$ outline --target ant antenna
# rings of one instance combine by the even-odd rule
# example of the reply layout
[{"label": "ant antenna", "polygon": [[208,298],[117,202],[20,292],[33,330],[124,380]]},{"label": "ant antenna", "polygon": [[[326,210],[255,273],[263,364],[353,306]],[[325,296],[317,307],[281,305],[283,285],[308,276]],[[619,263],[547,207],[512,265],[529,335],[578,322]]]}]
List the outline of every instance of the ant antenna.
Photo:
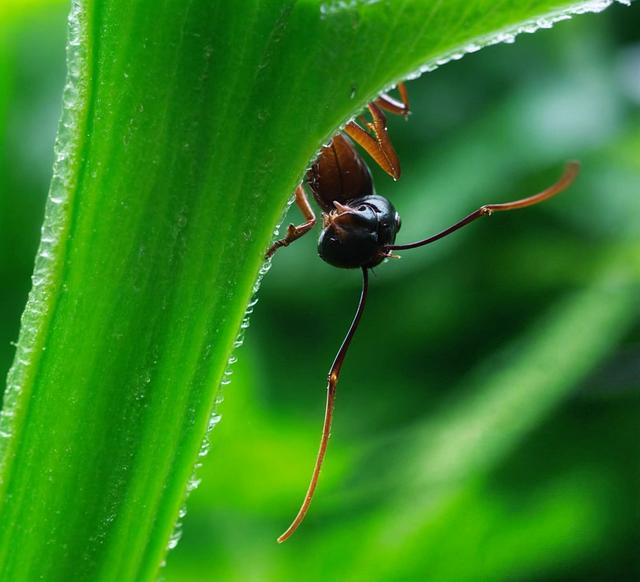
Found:
[{"label": "ant antenna", "polygon": [[407,250],[423,246],[439,240],[483,216],[490,216],[493,212],[508,211],[528,207],[542,202],[558,194],[570,186],[578,174],[580,165],[577,161],[567,162],[562,177],[554,184],[545,190],[535,195],[526,198],[511,202],[499,204],[489,204],[481,207],[453,225],[437,234],[422,240],[407,244],[397,245],[389,245],[385,247],[385,251],[400,250]]},{"label": "ant antenna", "polygon": [[319,448],[310,483],[303,502],[295,518],[285,532],[277,538],[278,544],[286,541],[296,530],[304,519],[310,505],[316,487],[328,444],[333,416],[336,387],[339,379],[341,368],[352,340],[355,334],[365,307],[368,289],[368,271],[367,267],[362,267],[362,289],[358,306],[353,320],[332,365],[328,377],[327,396],[322,434]]}]

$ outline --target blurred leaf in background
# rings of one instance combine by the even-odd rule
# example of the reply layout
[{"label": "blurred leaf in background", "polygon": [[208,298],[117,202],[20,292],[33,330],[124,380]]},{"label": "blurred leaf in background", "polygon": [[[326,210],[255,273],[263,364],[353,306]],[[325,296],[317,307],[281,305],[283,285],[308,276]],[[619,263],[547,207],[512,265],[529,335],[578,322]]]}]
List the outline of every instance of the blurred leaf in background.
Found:
[{"label": "blurred leaf in background", "polygon": [[65,72],[65,50],[67,5],[59,0],[27,2],[10,1],[0,4],[0,282],[0,368],[5,378],[14,352],[9,342],[17,340],[19,317],[26,301],[44,210],[44,202],[51,177],[54,138],[61,106],[61,98]]},{"label": "blurred leaf in background", "polygon": [[[402,242],[434,232],[482,204],[533,194],[554,180],[566,159],[581,159],[583,172],[571,190],[543,206],[483,221],[430,248],[412,252],[376,271],[367,312],[343,373],[329,455],[312,511],[303,528],[284,546],[275,544],[305,491],[319,436],[325,374],[357,302],[358,274],[334,270],[317,259],[312,236],[279,253],[264,286],[222,410],[224,421],[215,429],[200,488],[190,498],[183,540],[169,557],[166,580],[425,580],[638,580],[640,452],[640,8],[634,5],[576,19],[449,64],[408,85],[414,113],[407,123],[390,119],[390,130],[403,164],[403,178],[397,184],[377,172],[377,190],[390,197],[403,217]],[[0,274],[0,365],[7,370],[28,286],[51,165],[51,152],[63,81],[65,6],[43,6],[0,28]]]}]

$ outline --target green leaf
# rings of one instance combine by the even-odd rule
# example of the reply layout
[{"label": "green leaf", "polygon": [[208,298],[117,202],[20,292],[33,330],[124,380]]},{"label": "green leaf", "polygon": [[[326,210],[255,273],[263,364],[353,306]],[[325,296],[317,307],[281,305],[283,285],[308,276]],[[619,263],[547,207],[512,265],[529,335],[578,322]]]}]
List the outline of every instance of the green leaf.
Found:
[{"label": "green leaf", "polygon": [[73,2],[68,49],[68,76],[46,218],[14,365],[10,373],[0,427],[0,574],[8,580],[65,579],[145,580],[154,578],[168,546],[212,412],[214,400],[260,271],[264,252],[285,203],[317,148],[375,95],[398,80],[494,42],[509,40],[520,30],[532,31],[574,12],[605,8],[607,2],[436,2],[423,0],[330,2],[305,1],[212,3],[171,1],[161,7],[149,0],[86,2]]}]

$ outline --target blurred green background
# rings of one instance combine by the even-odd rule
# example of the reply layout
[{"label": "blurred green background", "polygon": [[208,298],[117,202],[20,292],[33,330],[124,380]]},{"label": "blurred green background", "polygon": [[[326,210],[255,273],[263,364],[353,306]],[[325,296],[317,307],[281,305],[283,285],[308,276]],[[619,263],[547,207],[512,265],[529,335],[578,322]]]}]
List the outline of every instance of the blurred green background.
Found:
[{"label": "blurred green background", "polygon": [[[369,304],[342,375],[328,457],[312,509],[302,529],[282,547],[274,542],[296,512],[308,482],[321,429],[326,373],[351,318],[359,290],[359,273],[334,270],[316,258],[314,235],[279,253],[261,288],[250,328],[219,410],[224,420],[213,430],[210,451],[197,475],[202,482],[189,500],[182,541],[168,557],[165,580],[640,580],[640,137],[640,5],[627,8],[617,5],[599,15],[586,15],[453,62],[408,84],[413,112],[409,121],[390,119],[390,131],[403,163],[403,178],[397,184],[376,171],[377,190],[393,200],[404,220],[399,242],[436,232],[484,203],[506,201],[534,193],[556,180],[566,159],[580,159],[584,168],[577,183],[558,199],[535,208],[482,221],[429,248],[405,253],[403,259],[379,267],[372,278]],[[52,148],[64,79],[65,3],[56,0],[0,12],[0,369],[8,370],[30,279],[52,162]]]}]

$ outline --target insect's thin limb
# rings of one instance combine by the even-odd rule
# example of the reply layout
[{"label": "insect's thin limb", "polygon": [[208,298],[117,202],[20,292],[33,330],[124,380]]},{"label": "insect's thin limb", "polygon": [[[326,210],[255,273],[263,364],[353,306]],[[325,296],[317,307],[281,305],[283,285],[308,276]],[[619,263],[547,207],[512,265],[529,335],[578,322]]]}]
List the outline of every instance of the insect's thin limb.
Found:
[{"label": "insect's thin limb", "polygon": [[579,171],[579,163],[574,161],[566,164],[564,172],[561,178],[554,184],[540,193],[526,198],[511,202],[499,204],[491,204],[483,206],[448,228],[430,237],[412,243],[397,245],[390,245],[384,248],[387,252],[417,248],[434,242],[454,232],[468,224],[483,216],[488,216],[495,212],[514,210],[534,205],[544,201],[556,195],[569,187],[576,177]]},{"label": "insect's thin limb", "polygon": [[265,258],[271,257],[279,248],[287,246],[305,234],[312,229],[316,222],[316,218],[312,208],[308,200],[302,184],[299,184],[295,191],[295,201],[305,219],[304,223],[297,226],[289,224],[286,237],[273,243],[266,253]]},{"label": "insect's thin limb", "polygon": [[302,522],[307,512],[317,485],[320,472],[326,452],[332,423],[336,388],[339,378],[342,365],[363,313],[366,301],[368,289],[368,269],[363,266],[362,271],[363,279],[360,300],[353,320],[331,367],[328,377],[326,407],[321,439],[317,456],[310,483],[302,504],[295,518],[285,532],[276,539],[280,544],[288,539],[296,530]]},{"label": "insect's thin limb", "polygon": [[386,93],[382,93],[374,102],[381,108],[389,112],[404,116],[406,119],[410,113],[410,107],[406,87],[404,83],[399,83],[397,87],[401,100],[399,101]]},{"label": "insect's thin limb", "polygon": [[371,121],[363,120],[364,128],[357,121],[351,121],[345,126],[344,131],[348,135],[366,151],[383,170],[396,180],[400,177],[400,162],[387,132],[386,119],[384,114],[378,105],[374,103],[370,103],[368,107],[372,117]]}]

